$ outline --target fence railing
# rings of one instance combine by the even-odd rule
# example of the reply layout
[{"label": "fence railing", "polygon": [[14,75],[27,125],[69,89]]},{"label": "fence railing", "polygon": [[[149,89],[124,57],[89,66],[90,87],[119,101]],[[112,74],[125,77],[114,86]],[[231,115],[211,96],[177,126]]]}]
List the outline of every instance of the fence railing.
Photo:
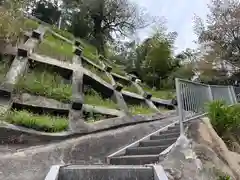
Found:
[{"label": "fence railing", "polygon": [[176,88],[178,107],[178,113],[179,117],[180,129],[181,134],[185,132],[184,131],[183,122],[187,121],[191,119],[197,118],[202,115],[203,115],[207,112],[206,109],[206,104],[209,102],[216,100],[221,100],[225,101],[228,105],[232,105],[237,103],[236,90],[231,86],[208,85],[207,85],[177,78],[176,81]]}]

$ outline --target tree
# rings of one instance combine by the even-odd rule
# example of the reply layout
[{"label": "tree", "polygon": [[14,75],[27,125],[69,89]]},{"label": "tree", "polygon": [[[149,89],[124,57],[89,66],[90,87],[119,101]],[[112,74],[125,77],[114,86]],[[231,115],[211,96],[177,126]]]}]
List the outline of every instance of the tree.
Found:
[{"label": "tree", "polygon": [[217,60],[226,60],[230,62],[236,64],[234,63],[240,64],[240,20],[239,22],[240,16],[240,4],[239,0],[224,1],[218,0],[213,0],[209,6],[210,13],[207,20],[207,26],[205,27],[203,22],[200,18],[196,18],[196,25],[195,29],[198,36],[198,42],[206,47],[207,50],[206,59],[208,55]]},{"label": "tree", "polygon": [[98,49],[99,53],[104,54],[104,46],[107,41],[113,41],[114,37],[119,36],[126,36],[136,31],[136,29],[145,27],[150,23],[149,19],[145,13],[135,4],[127,0],[81,0],[79,1],[75,0],[79,3],[74,3],[78,5],[78,10],[83,17],[87,17],[89,24],[92,24],[92,31],[91,33],[94,38],[94,44]]},{"label": "tree", "polygon": [[0,25],[1,23],[0,30],[0,54],[4,52],[6,45],[9,44],[15,45],[18,41],[20,36],[22,33],[23,15],[21,11],[19,10],[22,9],[24,7],[25,3],[25,1],[21,0],[5,0],[0,8]]},{"label": "tree", "polygon": [[34,16],[47,23],[52,24],[56,24],[58,21],[60,17],[61,13],[58,6],[58,1],[56,0],[54,2],[46,0],[41,0],[37,2],[36,1],[35,7],[32,11],[33,16]]}]

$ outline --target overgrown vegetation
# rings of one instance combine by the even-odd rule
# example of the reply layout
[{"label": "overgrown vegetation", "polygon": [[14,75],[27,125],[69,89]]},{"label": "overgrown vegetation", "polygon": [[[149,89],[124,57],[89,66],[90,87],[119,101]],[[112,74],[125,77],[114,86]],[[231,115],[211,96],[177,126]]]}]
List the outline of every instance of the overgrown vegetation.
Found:
[{"label": "overgrown vegetation", "polygon": [[37,53],[52,57],[53,58],[63,61],[72,61],[73,53],[73,46],[70,44],[60,39],[49,33],[47,33],[44,39],[38,46],[36,50]]},{"label": "overgrown vegetation", "polygon": [[142,105],[133,105],[129,106],[129,108],[130,112],[134,115],[145,114],[147,115],[148,114],[156,113],[156,111],[150,108],[146,105],[140,104]]},{"label": "overgrown vegetation", "polygon": [[143,89],[145,91],[153,95],[151,96],[154,97],[162,99],[171,99],[175,97],[175,91],[173,90],[154,90],[145,85],[141,85],[141,86]]},{"label": "overgrown vegetation", "polygon": [[54,99],[64,102],[69,102],[71,98],[72,92],[72,88],[71,84],[68,84],[64,83],[64,79],[58,74],[54,72],[44,70],[40,69],[35,69],[31,70],[22,77],[19,81],[16,86],[17,90],[21,92],[26,92],[37,95],[43,96]]},{"label": "overgrown vegetation", "polygon": [[67,130],[68,126],[68,121],[67,119],[62,117],[58,117],[47,115],[40,115],[31,113],[25,110],[24,111],[20,111],[12,110],[14,111],[9,111],[5,116],[5,120],[10,123],[13,124],[33,129],[38,131],[51,132],[51,133],[64,131]]},{"label": "overgrown vegetation", "polygon": [[84,103],[87,104],[93,105],[96,106],[101,106],[106,107],[112,109],[118,109],[118,108],[117,104],[110,99],[106,99],[104,98],[98,93],[94,90],[89,87],[87,88],[86,86],[86,89],[84,99]]},{"label": "overgrown vegetation", "polygon": [[222,137],[225,142],[230,148],[235,150],[240,153],[240,141],[239,137],[240,123],[240,105],[228,106],[227,106],[225,102],[221,101],[214,101],[209,104],[208,115],[213,126],[216,131],[220,137]]}]

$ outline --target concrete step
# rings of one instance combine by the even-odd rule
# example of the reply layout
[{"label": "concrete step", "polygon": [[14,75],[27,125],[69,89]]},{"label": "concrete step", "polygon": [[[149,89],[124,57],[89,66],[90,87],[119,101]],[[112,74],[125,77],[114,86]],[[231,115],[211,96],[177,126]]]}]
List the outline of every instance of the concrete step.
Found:
[{"label": "concrete step", "polygon": [[164,139],[175,138],[179,137],[180,133],[168,133],[168,134],[154,135],[153,134],[150,138],[150,140],[157,140]]},{"label": "concrete step", "polygon": [[167,148],[170,146],[151,146],[149,147],[135,147],[126,149],[126,153],[124,154],[129,155],[157,155],[159,154]]},{"label": "concrete step", "polygon": [[180,129],[178,128],[176,129],[171,129],[166,131],[162,131],[158,133],[161,135],[162,134],[177,133],[180,133]]},{"label": "concrete step", "polygon": [[133,155],[129,156],[124,156],[112,157],[110,160],[110,164],[113,165],[142,165],[154,163],[159,162],[159,155]]},{"label": "concrete step", "polygon": [[89,166],[77,165],[71,165],[71,166],[60,168],[60,170],[58,174],[58,180],[154,180],[154,172],[152,167],[134,166],[101,166],[93,165]]},{"label": "concrete step", "polygon": [[175,141],[176,143],[177,138],[170,138],[172,139],[168,138],[170,139],[156,140],[151,140],[143,141],[139,143],[139,146],[143,147],[154,146],[169,146],[173,144]]}]

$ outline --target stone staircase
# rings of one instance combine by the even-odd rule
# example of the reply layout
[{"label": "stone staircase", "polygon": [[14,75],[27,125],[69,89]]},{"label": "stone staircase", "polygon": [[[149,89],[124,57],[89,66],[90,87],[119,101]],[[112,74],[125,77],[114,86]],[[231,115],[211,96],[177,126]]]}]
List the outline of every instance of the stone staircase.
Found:
[{"label": "stone staircase", "polygon": [[161,153],[175,143],[180,134],[179,127],[180,129],[179,125],[175,125],[175,126],[168,127],[165,131],[162,131],[151,134],[145,138],[144,138],[136,143],[128,146],[119,151],[115,154],[109,156],[108,159],[108,163],[112,165],[140,165],[151,164],[159,162],[161,159]]}]

